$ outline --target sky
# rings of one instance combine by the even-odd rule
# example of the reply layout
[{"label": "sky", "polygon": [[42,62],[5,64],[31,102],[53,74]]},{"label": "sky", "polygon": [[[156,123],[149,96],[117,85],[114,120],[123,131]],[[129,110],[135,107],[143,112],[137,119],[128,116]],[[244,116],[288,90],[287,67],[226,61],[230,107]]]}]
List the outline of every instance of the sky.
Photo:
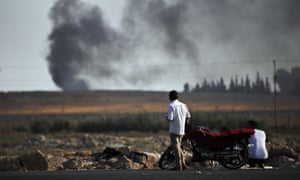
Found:
[{"label": "sky", "polygon": [[[204,78],[210,80],[218,80],[222,75],[228,83],[231,77],[249,75],[253,80],[258,70],[262,77],[269,77],[272,82],[273,68],[273,60],[277,61],[277,68],[285,68],[289,70],[293,66],[300,66],[300,55],[299,48],[300,42],[299,3],[294,0],[256,0],[250,1],[228,0],[224,1],[190,0],[186,1],[178,0],[151,0],[147,1],[139,0],[63,0],[59,1],[51,0],[0,0],[0,91],[44,91],[81,89],[79,90],[118,89],[166,90],[174,89],[183,90],[183,84],[187,82],[193,85],[198,82],[202,82]],[[73,26],[64,35],[60,33]]]},{"label": "sky", "polygon": [[[47,39],[51,29],[51,22],[49,18],[50,10],[56,0],[0,0],[0,20],[1,24],[0,33],[0,91],[12,91],[61,90],[61,88],[57,87],[53,81],[49,72],[47,60],[45,60],[48,52],[49,43]],[[118,14],[122,12],[123,0],[86,0],[86,2],[101,6],[105,10],[106,18],[109,18],[113,26],[117,26],[120,16]],[[110,10],[114,8],[114,12]]]}]

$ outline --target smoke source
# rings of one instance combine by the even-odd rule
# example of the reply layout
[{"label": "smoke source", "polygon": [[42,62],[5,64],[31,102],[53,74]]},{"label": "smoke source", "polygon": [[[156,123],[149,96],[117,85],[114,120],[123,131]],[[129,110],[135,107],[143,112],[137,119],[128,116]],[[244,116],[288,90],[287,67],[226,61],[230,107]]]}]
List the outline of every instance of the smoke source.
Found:
[{"label": "smoke source", "polygon": [[[114,28],[106,20],[100,7],[77,0],[58,0],[51,9],[50,16],[53,26],[52,31],[49,36],[50,50],[47,58],[49,65],[49,70],[55,83],[64,90],[111,89],[147,89],[158,90],[180,88],[186,82],[200,82],[201,78],[226,76],[232,72],[239,75],[258,71],[257,67],[262,65],[258,65],[253,62],[269,60],[271,65],[273,58],[286,59],[294,59],[299,57],[300,33],[300,0],[253,0],[249,1],[233,0],[178,0],[174,1],[168,0],[129,0],[124,8],[124,14],[119,28]],[[262,74],[271,74],[272,68],[264,67]],[[242,63],[228,67],[227,63],[237,61]]]}]

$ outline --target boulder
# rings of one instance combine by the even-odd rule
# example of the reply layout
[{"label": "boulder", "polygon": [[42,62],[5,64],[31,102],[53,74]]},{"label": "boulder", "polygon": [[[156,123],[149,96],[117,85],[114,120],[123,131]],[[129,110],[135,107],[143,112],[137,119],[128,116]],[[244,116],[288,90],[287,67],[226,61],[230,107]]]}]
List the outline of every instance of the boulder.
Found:
[{"label": "boulder", "polygon": [[127,155],[125,156],[129,157],[131,152],[131,148],[128,146],[124,146],[122,147],[121,147],[117,150],[123,155]]},{"label": "boulder", "polygon": [[121,154],[121,152],[115,149],[110,147],[106,147],[103,152],[102,155],[103,158],[106,159],[112,158],[118,156],[122,155]]},{"label": "boulder", "polygon": [[137,152],[132,152],[130,158],[131,156],[132,161],[135,162],[139,163],[145,166],[143,167],[146,168],[150,168],[150,169],[154,168],[157,164],[158,158],[159,160],[160,155],[156,155],[158,154],[143,152],[145,153]]},{"label": "boulder", "polygon": [[287,157],[288,156],[277,156],[273,157],[267,160],[266,163],[269,166],[275,167],[281,169],[294,168],[298,168],[297,161],[296,163],[295,159]]},{"label": "boulder", "polygon": [[156,152],[152,153],[148,152],[144,152],[144,153],[147,157],[146,169],[147,168],[156,168],[154,167],[158,166],[158,162],[161,156],[160,154]]},{"label": "boulder", "polygon": [[295,159],[298,159],[298,155],[293,149],[286,146],[284,146],[275,148],[274,147],[270,149],[269,154],[269,158],[272,158],[278,156],[284,156]]},{"label": "boulder", "polygon": [[144,165],[139,163],[134,162],[126,156],[124,155],[123,154],[113,166],[113,168],[118,169],[140,169],[144,168]]},{"label": "boulder", "polygon": [[114,169],[114,168],[119,169],[135,169],[148,168],[150,169],[155,167],[160,156],[160,154],[150,153],[132,152],[130,151],[130,147],[121,147],[118,149],[107,147],[97,158],[99,163],[104,166],[104,165],[109,166]]},{"label": "boulder", "polygon": [[62,163],[63,167],[66,169],[80,169],[82,166],[82,161],[78,159],[74,158],[69,160],[68,160]]},{"label": "boulder", "polygon": [[105,159],[101,157],[100,156],[97,160],[98,164],[98,169],[113,169],[113,168],[118,160],[120,159],[116,157],[114,157],[109,159]]},{"label": "boulder", "polygon": [[0,159],[0,171],[16,171],[23,170],[23,168],[19,159],[20,158],[2,158],[4,159]]},{"label": "boulder", "polygon": [[133,152],[132,151],[131,156],[132,161],[142,164],[145,166],[146,166],[147,162],[147,155],[143,153],[137,152]]},{"label": "boulder", "polygon": [[63,169],[63,163],[67,161],[68,159],[64,157],[60,156],[54,156],[49,158],[48,159],[48,169],[50,170],[54,170]]},{"label": "boulder", "polygon": [[20,156],[19,158],[21,162],[21,164],[25,170],[30,170],[28,171],[37,170],[47,170],[48,168],[48,164],[47,159],[43,153],[40,151],[38,150],[32,153],[27,153]]}]

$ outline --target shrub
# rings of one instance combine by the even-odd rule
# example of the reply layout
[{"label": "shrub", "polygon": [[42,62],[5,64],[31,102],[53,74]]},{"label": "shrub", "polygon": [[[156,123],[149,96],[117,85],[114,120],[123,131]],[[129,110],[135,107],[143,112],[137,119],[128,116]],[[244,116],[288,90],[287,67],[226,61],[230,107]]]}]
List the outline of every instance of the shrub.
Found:
[{"label": "shrub", "polygon": [[49,121],[36,120],[34,121],[30,124],[30,127],[31,133],[46,133],[50,132],[51,125]]},{"label": "shrub", "polygon": [[56,120],[56,122],[55,120],[51,126],[51,132],[59,132],[65,130],[67,131],[70,130],[71,126],[69,121],[65,120]]},{"label": "shrub", "polygon": [[18,125],[14,127],[14,131],[19,133],[28,132],[28,130],[29,132],[28,127],[22,125]]},{"label": "shrub", "polygon": [[162,130],[167,130],[167,124],[166,120],[162,120],[162,117],[160,113],[129,113],[127,114],[105,114],[101,116],[100,116],[96,119],[86,121],[78,122],[76,130],[79,132],[108,132],[115,131],[113,132],[126,131],[133,131],[152,132],[156,132]]},{"label": "shrub", "polygon": [[81,132],[100,132],[102,128],[100,127],[102,126],[101,123],[97,122],[89,121],[85,122],[80,122],[77,126],[76,131]]}]

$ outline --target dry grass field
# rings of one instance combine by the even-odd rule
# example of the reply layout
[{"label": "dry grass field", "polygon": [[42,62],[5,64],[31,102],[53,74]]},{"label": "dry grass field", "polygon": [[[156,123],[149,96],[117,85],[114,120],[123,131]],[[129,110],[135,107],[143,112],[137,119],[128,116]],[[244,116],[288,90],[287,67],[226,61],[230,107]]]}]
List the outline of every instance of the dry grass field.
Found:
[{"label": "dry grass field", "polygon": [[[0,115],[45,114],[55,114],[94,113],[111,113],[146,112],[166,112],[168,103],[167,92],[124,91],[86,91],[84,92],[78,91],[72,92],[22,92],[0,93]],[[187,94],[182,94],[180,98],[187,104],[192,111],[272,111],[274,108],[274,103],[273,96],[269,95],[221,94],[202,94],[191,93]],[[278,111],[284,110],[293,111],[300,111],[300,97],[287,97],[277,96],[277,107]]]},{"label": "dry grass field", "polygon": [[[19,124],[28,119],[45,119],[50,120],[55,116],[76,116],[76,120],[96,120],[100,115],[107,114],[113,115],[115,122],[120,118],[120,114],[137,114],[138,118],[145,115],[148,119],[152,112],[164,118],[167,109],[168,101],[168,92],[140,91],[71,91],[67,92],[18,92],[0,93],[0,128],[3,132],[11,126],[19,126],[15,124],[19,119]],[[271,128],[275,123],[279,126],[283,126],[288,128],[293,127],[300,128],[300,97],[280,96],[276,97],[277,113],[277,119],[274,123],[274,97],[270,95],[236,94],[204,93],[182,93],[179,98],[188,105],[190,110],[196,115],[202,112],[200,119],[210,121],[210,119],[216,119],[225,123],[233,118],[230,115],[247,117],[261,120]],[[94,117],[86,117],[81,115],[91,115]],[[210,113],[203,117],[203,112]],[[127,118],[126,116],[121,118],[123,120]],[[221,119],[227,119],[225,122]]]},{"label": "dry grass field", "polygon": [[[0,93],[0,150],[0,155],[12,155],[21,153],[25,150],[16,148],[37,134],[43,134],[48,133],[47,137],[63,137],[70,136],[71,139],[78,136],[82,136],[86,133],[94,133],[101,134],[106,133],[118,136],[123,135],[129,136],[133,133],[135,137],[140,137],[154,135],[167,135],[167,123],[164,118],[167,109],[168,101],[168,92],[124,91],[75,91],[73,92],[18,92]],[[265,96],[238,94],[190,94],[181,94],[180,99],[186,103],[192,112],[193,120],[203,123],[205,121],[211,124],[217,124],[218,126],[229,125],[231,121],[239,120],[245,118],[252,118],[264,121],[267,126],[272,128],[274,124],[274,104],[273,95]],[[277,125],[284,128],[280,133],[281,138],[284,130],[285,137],[292,139],[297,143],[300,142],[300,136],[299,132],[300,124],[300,97],[289,97],[277,96]],[[47,125],[47,131],[44,129],[37,131],[31,129],[36,125]],[[140,129],[136,135],[132,130]],[[149,131],[144,131],[148,128],[153,129]],[[124,128],[118,132],[119,127]],[[73,128],[74,123],[78,126]],[[55,151],[48,149],[44,149],[48,151]]]}]

